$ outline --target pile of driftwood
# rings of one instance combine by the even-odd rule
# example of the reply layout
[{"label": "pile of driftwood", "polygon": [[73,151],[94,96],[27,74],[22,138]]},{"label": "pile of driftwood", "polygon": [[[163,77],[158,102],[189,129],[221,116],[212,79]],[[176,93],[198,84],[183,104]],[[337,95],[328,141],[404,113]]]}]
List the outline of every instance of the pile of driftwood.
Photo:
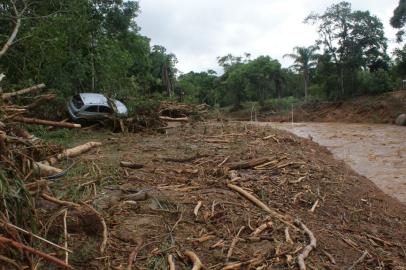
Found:
[{"label": "pile of driftwood", "polygon": [[[30,134],[24,127],[24,123],[69,128],[80,128],[80,125],[66,122],[57,122],[40,119],[30,118],[25,116],[30,110],[53,98],[52,94],[35,97],[32,103],[24,106],[16,105],[12,103],[13,98],[24,94],[33,93],[44,88],[44,83],[35,86],[17,91],[1,94],[0,103],[0,265],[7,265],[8,269],[37,269],[38,264],[43,260],[60,266],[67,269],[73,269],[67,262],[60,259],[55,251],[62,251],[67,259],[70,250],[66,247],[48,240],[46,236],[51,222],[43,217],[47,217],[47,211],[38,206],[52,204],[61,208],[57,211],[64,211],[68,208],[80,209],[84,207],[74,203],[59,201],[54,195],[50,187],[52,182],[64,176],[73,164],[63,165],[69,168],[61,169],[59,163],[64,160],[70,159],[101,145],[97,142],[90,142],[65,151],[61,146],[48,143]],[[66,224],[66,213],[63,218]]]},{"label": "pile of driftwood", "polygon": [[186,104],[174,102],[164,101],[166,102],[161,102],[159,109],[159,118],[162,120],[172,122],[183,122],[196,121],[200,121],[204,120],[204,115],[208,113],[209,105],[205,104],[195,105]]}]

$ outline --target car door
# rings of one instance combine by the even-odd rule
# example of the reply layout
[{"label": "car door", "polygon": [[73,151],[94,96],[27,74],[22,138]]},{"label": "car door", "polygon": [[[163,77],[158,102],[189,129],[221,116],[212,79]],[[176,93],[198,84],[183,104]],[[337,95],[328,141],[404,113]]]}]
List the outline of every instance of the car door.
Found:
[{"label": "car door", "polygon": [[113,110],[109,107],[104,105],[100,105],[99,108],[99,112],[102,117],[107,117],[113,114]]},{"label": "car door", "polygon": [[80,113],[80,118],[85,118],[83,119],[91,120],[100,118],[99,110],[99,106],[95,105],[88,105],[83,108],[82,109]]}]

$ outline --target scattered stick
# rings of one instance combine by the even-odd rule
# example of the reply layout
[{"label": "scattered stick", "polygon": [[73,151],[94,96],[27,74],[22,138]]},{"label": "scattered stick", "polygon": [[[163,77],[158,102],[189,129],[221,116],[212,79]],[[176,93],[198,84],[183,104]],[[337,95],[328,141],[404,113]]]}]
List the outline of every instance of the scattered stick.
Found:
[{"label": "scattered stick", "polygon": [[363,262],[364,260],[369,254],[367,250],[365,250],[360,258],[355,261],[352,265],[352,266],[349,267],[348,270],[352,270],[353,269],[359,264]]},{"label": "scattered stick", "polygon": [[[64,246],[66,250],[68,249],[68,240],[67,223],[67,209],[65,209],[64,212],[63,222],[64,228],[64,235],[65,241]],[[65,263],[68,264],[69,258],[69,252],[65,250]]]},{"label": "scattered stick", "polygon": [[286,227],[285,230],[285,238],[287,243],[292,244],[294,243],[290,236],[289,229],[289,227]]},{"label": "scattered stick", "polygon": [[313,213],[318,205],[319,204],[319,200],[316,200],[316,201],[313,205],[311,209],[309,211]]},{"label": "scattered stick", "polygon": [[16,269],[18,270],[23,269],[20,265],[13,260],[7,257],[0,255],[0,261],[2,261],[7,263],[11,265]]},{"label": "scattered stick", "polygon": [[10,99],[12,97],[25,94],[36,91],[37,90],[41,90],[39,89],[45,88],[45,84],[41,83],[43,84],[40,84],[27,88],[12,92],[8,93],[5,93],[1,95],[1,98],[4,100]]},{"label": "scattered stick", "polygon": [[308,256],[312,250],[316,248],[317,244],[316,238],[315,238],[313,233],[308,229],[306,225],[301,222],[300,220],[296,220],[296,223],[301,226],[302,230],[303,229],[310,239],[310,244],[305,247],[301,254],[299,254],[298,259],[298,263],[300,270],[306,270],[306,267],[305,260]]},{"label": "scattered stick", "polygon": [[30,232],[23,229],[12,224],[5,222],[3,222],[4,226],[10,227],[24,233],[42,241],[50,245],[55,247],[66,251],[72,253],[72,250],[69,250],[68,248],[60,246],[48,240]]},{"label": "scattered stick", "polygon": [[265,204],[253,195],[241,188],[235,185],[229,183],[229,184],[226,185],[231,189],[237,192],[244,197],[266,212],[279,220],[285,224],[297,230],[296,226],[286,220],[286,217],[278,213],[270,208]]},{"label": "scattered stick", "polygon": [[273,221],[268,221],[270,222],[267,222],[261,225],[256,229],[255,230],[251,235],[252,236],[256,237],[258,236],[264,231],[270,228],[272,228],[273,223],[271,222]]},{"label": "scattered stick", "polygon": [[130,255],[128,259],[128,263],[127,270],[131,270],[132,268],[133,263],[135,263],[135,261],[141,246],[142,246],[143,241],[141,240],[133,250]]},{"label": "scattered stick", "polygon": [[72,202],[64,201],[63,201],[51,196],[44,193],[42,193],[41,196],[44,199],[48,201],[52,202],[56,204],[73,208],[80,208],[80,205]]},{"label": "scattered stick", "polygon": [[247,169],[255,167],[268,162],[271,160],[268,158],[259,158],[261,159],[256,159],[252,160],[239,162],[228,164],[228,166],[227,166],[230,170],[243,169]]},{"label": "scattered stick", "polygon": [[192,261],[193,265],[192,269],[190,270],[199,270],[203,268],[203,265],[201,261],[197,255],[192,251],[189,250],[184,252],[184,254]]},{"label": "scattered stick", "polygon": [[221,163],[216,166],[220,168],[221,167],[229,160],[230,156],[227,156]]},{"label": "scattered stick", "polygon": [[68,265],[63,261],[57,258],[35,249],[10,239],[0,236],[0,243],[11,246],[17,249],[26,251],[27,252],[41,257],[46,260],[66,269],[71,269],[71,270],[75,269],[72,266]]},{"label": "scattered stick", "polygon": [[167,258],[169,269],[170,270],[174,270],[176,269],[173,257],[173,255],[169,254]]},{"label": "scattered stick", "polygon": [[107,245],[108,235],[108,231],[107,226],[105,220],[101,214],[91,206],[87,204],[83,204],[87,207],[93,212],[94,212],[99,219],[103,227],[103,240],[100,246],[100,252],[103,254],[105,250]]},{"label": "scattered stick", "polygon": [[336,262],[333,256],[325,250],[323,250],[324,255],[328,256],[327,257],[334,266],[336,263]]},{"label": "scattered stick", "polygon": [[198,202],[195,208],[194,207],[194,212],[193,210],[195,217],[196,215],[196,219],[198,216],[198,212],[201,207],[203,203],[202,201],[198,201]]},{"label": "scattered stick", "polygon": [[232,241],[229,249],[227,253],[226,262],[227,263],[232,255],[234,248],[236,245],[239,239],[239,236],[241,232],[245,229],[245,226],[242,226],[239,230],[235,237],[234,237]]},{"label": "scattered stick", "polygon": [[279,144],[280,143],[278,139],[277,139],[275,135],[270,135],[265,137],[264,136],[263,140],[268,140],[272,138],[275,142]]}]

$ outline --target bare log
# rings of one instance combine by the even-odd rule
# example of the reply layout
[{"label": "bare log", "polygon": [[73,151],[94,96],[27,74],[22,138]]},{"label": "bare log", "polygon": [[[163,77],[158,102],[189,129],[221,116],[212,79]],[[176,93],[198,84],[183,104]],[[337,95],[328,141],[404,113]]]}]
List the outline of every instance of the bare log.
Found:
[{"label": "bare log", "polygon": [[3,100],[6,100],[12,98],[12,97],[25,94],[39,90],[46,87],[44,83],[42,83],[40,84],[16,91],[8,93],[5,93],[1,96]]},{"label": "bare log", "polygon": [[159,119],[170,122],[189,122],[189,118],[187,117],[174,118],[165,116],[160,116]]},{"label": "bare log", "polygon": [[193,268],[190,270],[199,270],[203,268],[203,265],[201,261],[197,255],[192,251],[189,250],[184,252],[184,254],[188,257],[189,257],[193,264]]},{"label": "bare log", "polygon": [[41,177],[45,177],[62,173],[63,171],[62,169],[56,168],[39,162],[35,162],[34,165],[34,171]]},{"label": "bare log", "polygon": [[270,161],[270,159],[268,158],[259,158],[261,159],[256,159],[247,161],[237,162],[228,164],[227,167],[232,170],[241,169],[247,169],[255,167]]},{"label": "bare log", "polygon": [[40,251],[33,248],[7,238],[0,236],[0,243],[11,246],[17,249],[26,251],[27,252],[41,257],[46,260],[66,269],[74,269],[72,266],[68,265],[63,261],[57,258]]},{"label": "bare log", "polygon": [[93,148],[98,147],[102,145],[102,143],[98,142],[89,142],[82,145],[76,146],[76,147],[64,150],[64,151],[56,156],[52,157],[45,161],[41,162],[43,164],[52,165],[56,164],[59,161],[65,158],[71,158],[76,157],[84,153],[89,151]]},{"label": "bare log", "polygon": [[81,128],[81,125],[79,124],[70,123],[62,122],[58,122],[45,120],[33,118],[30,118],[18,116],[11,119],[14,121],[29,124],[39,125],[52,126],[58,127],[73,128]]},{"label": "bare log", "polygon": [[121,168],[122,167],[134,169],[140,169],[145,167],[143,166],[145,165],[132,162],[122,161],[120,163]]},{"label": "bare log", "polygon": [[301,222],[302,221],[297,220],[296,223],[300,225],[302,229],[303,229],[310,239],[310,243],[305,247],[301,254],[299,254],[298,259],[298,263],[300,270],[306,270],[306,267],[305,260],[313,249],[315,249],[317,245],[317,242],[315,237],[313,233],[308,229],[306,225]]}]

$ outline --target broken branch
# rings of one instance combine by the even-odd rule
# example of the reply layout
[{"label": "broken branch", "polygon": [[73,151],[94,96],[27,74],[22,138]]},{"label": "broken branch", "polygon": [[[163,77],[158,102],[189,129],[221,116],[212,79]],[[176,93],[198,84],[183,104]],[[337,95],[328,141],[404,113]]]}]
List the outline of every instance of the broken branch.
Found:
[{"label": "broken branch", "polygon": [[12,97],[25,94],[39,90],[43,88],[45,88],[45,84],[42,83],[28,88],[27,88],[12,92],[8,93],[5,93],[1,95],[1,97],[4,101],[5,100],[12,98]]},{"label": "broken branch", "polygon": [[299,254],[298,259],[298,263],[300,270],[306,270],[306,267],[305,260],[313,249],[315,249],[317,244],[316,238],[315,238],[313,233],[308,229],[306,225],[301,222],[300,220],[296,220],[296,223],[301,226],[302,230],[303,229],[310,239],[310,243],[305,247],[301,254]]},{"label": "broken branch", "polygon": [[192,269],[190,270],[199,270],[203,268],[203,265],[201,261],[197,255],[192,251],[189,250],[184,252],[184,254],[192,261],[193,265]]},{"label": "broken branch", "polygon": [[32,254],[37,255],[43,258],[48,261],[56,264],[66,269],[75,269],[71,266],[66,264],[66,263],[59,259],[45,253],[23,244],[4,237],[0,235],[0,243],[11,246],[17,249],[23,250]]}]

